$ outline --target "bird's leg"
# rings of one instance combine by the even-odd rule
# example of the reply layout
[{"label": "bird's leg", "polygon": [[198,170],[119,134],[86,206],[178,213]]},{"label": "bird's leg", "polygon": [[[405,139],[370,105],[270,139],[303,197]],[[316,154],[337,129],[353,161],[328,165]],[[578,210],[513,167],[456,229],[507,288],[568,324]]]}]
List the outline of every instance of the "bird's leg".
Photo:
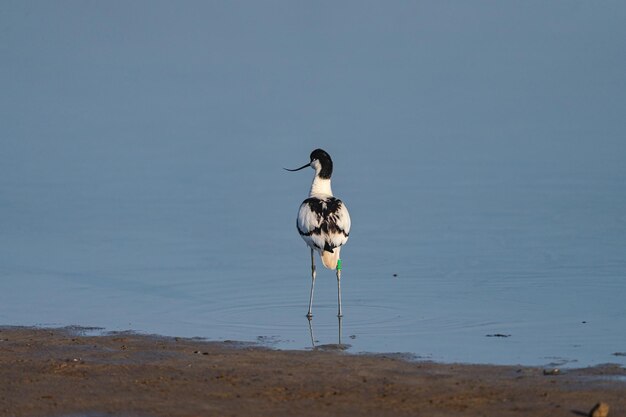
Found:
[{"label": "bird's leg", "polygon": [[315,341],[313,332],[312,319],[311,317],[308,317],[308,322],[310,335],[312,346],[312,348],[316,349],[315,348]]},{"label": "bird's leg", "polygon": [[338,344],[341,348],[342,344],[342,316],[338,316]]},{"label": "bird's leg", "polygon": [[312,281],[310,293],[310,299],[308,312],[306,316],[309,318],[313,317],[312,316],[312,304],[314,291],[314,287],[316,275],[316,270],[314,260],[314,251],[311,247],[311,271]]},{"label": "bird's leg", "polygon": [[339,259],[337,263],[336,272],[337,279],[338,293],[338,317],[342,317],[342,313],[341,292],[341,288],[340,284],[341,274],[341,259]]}]

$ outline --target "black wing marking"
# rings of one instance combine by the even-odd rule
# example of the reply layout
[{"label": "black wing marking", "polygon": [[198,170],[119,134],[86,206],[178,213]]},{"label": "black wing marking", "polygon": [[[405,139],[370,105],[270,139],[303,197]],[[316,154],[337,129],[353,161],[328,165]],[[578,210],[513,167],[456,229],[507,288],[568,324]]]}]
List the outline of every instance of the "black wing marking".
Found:
[{"label": "black wing marking", "polygon": [[[312,228],[307,231],[303,230],[300,226],[300,222],[297,220],[297,227],[300,235],[309,237],[313,235],[319,236],[323,235],[328,237],[324,239],[324,247],[322,248],[317,244],[314,245],[319,248],[332,253],[334,248],[342,245],[335,245],[329,237],[335,234],[339,234],[347,238],[350,232],[341,227],[340,224],[346,224],[344,219],[341,218],[341,213],[347,213],[341,200],[333,197],[322,199],[312,197],[303,201],[302,206],[306,205],[317,220],[317,226]],[[349,219],[347,224],[349,225]]]}]

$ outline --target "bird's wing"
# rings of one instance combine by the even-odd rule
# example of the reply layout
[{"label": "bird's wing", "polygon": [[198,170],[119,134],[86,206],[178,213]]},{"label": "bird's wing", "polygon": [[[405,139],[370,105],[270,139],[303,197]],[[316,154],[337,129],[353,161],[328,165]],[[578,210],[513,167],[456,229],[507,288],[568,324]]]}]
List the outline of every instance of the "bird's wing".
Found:
[{"label": "bird's wing", "polygon": [[347,238],[350,232],[351,224],[351,219],[348,211],[344,203],[340,202],[341,204],[338,213],[336,222],[338,227],[343,231]]},{"label": "bird's wing", "polygon": [[346,243],[349,236],[351,225],[351,221],[349,213],[344,203],[340,200],[336,200],[331,214],[330,212],[327,217],[329,222],[328,227],[329,234],[325,237],[331,247],[339,247]]},{"label": "bird's wing", "polygon": [[319,249],[324,249],[324,239],[321,234],[321,229],[323,218],[321,204],[320,200],[308,199],[301,204],[298,215],[297,222],[297,227],[300,234],[307,244],[312,244]]}]

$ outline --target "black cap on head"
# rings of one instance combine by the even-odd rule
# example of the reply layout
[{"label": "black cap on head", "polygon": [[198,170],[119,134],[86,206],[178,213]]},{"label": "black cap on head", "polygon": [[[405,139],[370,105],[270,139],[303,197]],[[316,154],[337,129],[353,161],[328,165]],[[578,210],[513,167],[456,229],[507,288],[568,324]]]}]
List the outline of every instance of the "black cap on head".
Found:
[{"label": "black cap on head", "polygon": [[317,159],[321,165],[321,169],[319,175],[320,178],[329,179],[331,178],[333,168],[333,164],[332,160],[330,156],[327,152],[323,150],[318,148],[313,151],[310,156],[311,163],[312,162]]}]

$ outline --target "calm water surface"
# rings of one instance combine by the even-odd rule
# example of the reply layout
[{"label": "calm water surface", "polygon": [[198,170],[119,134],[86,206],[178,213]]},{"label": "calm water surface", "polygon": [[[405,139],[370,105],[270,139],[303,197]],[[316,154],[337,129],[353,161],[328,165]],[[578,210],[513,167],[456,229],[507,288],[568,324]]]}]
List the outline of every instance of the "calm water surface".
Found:
[{"label": "calm water surface", "polygon": [[[617,353],[626,351],[626,280],[626,224],[624,174],[607,154],[605,167],[587,171],[549,163],[550,157],[529,166],[524,163],[472,155],[441,161],[440,155],[379,158],[363,152],[340,151],[336,156],[335,193],[346,201],[352,213],[354,231],[344,252],[342,343],[349,344],[351,352],[403,352],[438,361],[580,366],[607,362],[626,363]],[[257,341],[277,348],[300,349],[339,342],[339,324],[336,315],[336,281],[332,271],[319,269],[311,327],[305,317],[310,282],[308,250],[295,231],[295,215],[300,201],[306,197],[313,170],[292,174],[279,169],[306,161],[307,153],[282,152],[279,159],[266,156],[260,160],[239,154],[207,165],[204,156],[220,150],[198,143],[195,149],[182,149],[183,165],[167,147],[142,164],[106,174],[88,172],[87,178],[55,176],[28,181],[12,180],[0,183],[5,224],[2,239],[2,282],[0,318],[3,324],[52,326],[81,325],[170,335]],[[446,164],[455,164],[453,175]]]},{"label": "calm water surface", "polygon": [[82,326],[170,335],[253,341],[288,350],[339,343],[334,272],[319,270],[312,325],[306,319],[310,280],[309,251],[294,228],[297,210],[308,191],[313,171],[285,172],[281,168],[302,166],[316,147],[325,148],[335,159],[333,190],[349,207],[353,223],[350,240],[342,251],[344,316],[341,337],[351,352],[404,352],[434,361],[573,366],[626,361],[626,100],[625,9],[624,3],[520,2],[350,2],[332,3],[291,2],[275,8],[259,2],[137,2],[73,2],[70,8],[50,2],[2,2],[0,18],[0,325]]}]

